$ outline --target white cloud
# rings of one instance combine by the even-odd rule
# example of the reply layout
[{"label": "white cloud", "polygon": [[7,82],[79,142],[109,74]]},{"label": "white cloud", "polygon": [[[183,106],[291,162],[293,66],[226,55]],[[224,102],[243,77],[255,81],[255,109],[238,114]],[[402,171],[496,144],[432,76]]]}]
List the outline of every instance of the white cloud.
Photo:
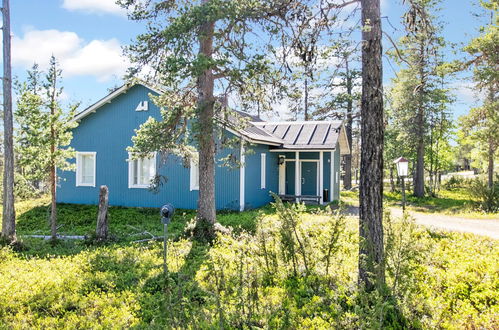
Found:
[{"label": "white cloud", "polygon": [[51,55],[55,56],[59,62],[63,71],[64,77],[73,76],[94,76],[100,81],[104,81],[109,79],[114,76],[120,77],[124,74],[129,63],[122,53],[121,46],[118,40],[114,39],[104,40],[93,40],[88,43],[73,32],[53,30],[27,30],[22,37],[14,36],[12,43],[12,61],[13,65],[28,68],[32,66],[36,61],[42,68],[46,68]]},{"label": "white cloud", "polygon": [[83,11],[88,13],[107,14],[125,15],[126,11],[115,3],[117,0],[63,0],[62,7],[70,11]]}]

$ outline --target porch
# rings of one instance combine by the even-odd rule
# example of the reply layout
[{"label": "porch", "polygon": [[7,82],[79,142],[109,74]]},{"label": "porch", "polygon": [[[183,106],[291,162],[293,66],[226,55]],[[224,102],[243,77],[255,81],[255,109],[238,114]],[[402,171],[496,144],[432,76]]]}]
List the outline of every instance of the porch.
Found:
[{"label": "porch", "polygon": [[282,150],[270,150],[279,153],[279,195],[283,201],[309,202],[323,205],[339,198],[339,154],[333,150],[283,152]]}]

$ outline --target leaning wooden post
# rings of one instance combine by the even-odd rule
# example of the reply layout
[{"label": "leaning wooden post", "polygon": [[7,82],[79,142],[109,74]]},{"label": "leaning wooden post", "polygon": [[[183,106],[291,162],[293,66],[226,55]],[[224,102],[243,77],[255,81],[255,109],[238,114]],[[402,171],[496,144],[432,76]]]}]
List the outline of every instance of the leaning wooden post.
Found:
[{"label": "leaning wooden post", "polygon": [[97,240],[106,240],[108,237],[108,187],[104,185],[100,187],[99,202],[99,208],[97,220],[96,235]]}]

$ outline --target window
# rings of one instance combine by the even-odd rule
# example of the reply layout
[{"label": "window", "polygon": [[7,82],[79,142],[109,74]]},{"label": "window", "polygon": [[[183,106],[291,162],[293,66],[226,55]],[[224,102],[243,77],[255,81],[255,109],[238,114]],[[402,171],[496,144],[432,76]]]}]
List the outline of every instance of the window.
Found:
[{"label": "window", "polygon": [[199,190],[199,167],[198,160],[199,162],[199,157],[198,153],[196,153],[191,157],[190,164],[190,189],[191,191],[195,190]]},{"label": "window", "polygon": [[96,159],[96,152],[77,152],[76,157],[76,186],[88,186],[95,187]]},{"label": "window", "polygon": [[156,174],[156,153],[149,158],[145,158],[132,160],[132,155],[130,152],[128,161],[129,165],[129,188],[149,188],[152,180]]},{"label": "window", "polygon": [[261,189],[265,189],[266,187],[266,155],[265,153],[261,153]]}]

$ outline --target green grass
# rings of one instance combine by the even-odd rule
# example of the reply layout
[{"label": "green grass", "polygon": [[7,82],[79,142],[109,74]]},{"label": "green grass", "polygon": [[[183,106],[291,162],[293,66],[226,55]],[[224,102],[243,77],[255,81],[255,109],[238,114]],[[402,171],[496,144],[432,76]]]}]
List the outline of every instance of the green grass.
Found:
[{"label": "green grass", "polygon": [[[412,196],[410,191],[406,192],[407,208],[412,211],[426,213],[438,213],[466,218],[479,219],[499,219],[499,213],[487,213],[477,210],[477,203],[465,188],[450,190],[441,190],[436,197],[426,197],[420,198]],[[402,196],[400,192],[390,192],[389,188],[385,187],[384,192],[384,200],[387,206],[401,207]],[[345,205],[358,206],[358,201],[359,195],[358,191],[341,191],[341,201]]]},{"label": "green grass", "polygon": [[[110,207],[110,231],[115,239],[105,244],[74,240],[52,243],[22,235],[48,232],[48,199],[17,203],[18,233],[25,249],[15,251],[10,247],[0,248],[0,328],[248,328],[372,328],[376,327],[471,328],[495,328],[499,307],[499,245],[497,241],[465,234],[435,232],[420,228],[407,221],[386,221],[387,257],[387,281],[392,298],[369,296],[356,289],[357,276],[358,224],[355,218],[342,219],[316,208],[303,208],[296,213],[294,234],[288,237],[282,220],[272,207],[240,213],[223,212],[218,215],[219,222],[234,229],[232,234],[221,234],[213,245],[200,244],[183,235],[185,226],[195,216],[193,211],[178,211],[171,225],[168,255],[169,278],[167,282],[162,273],[162,243],[155,241],[140,243],[131,242],[149,236],[136,234],[145,231],[161,236],[162,230],[157,209]],[[61,234],[88,234],[95,230],[96,206],[59,205]],[[331,239],[336,231],[340,234],[332,246]]]}]

